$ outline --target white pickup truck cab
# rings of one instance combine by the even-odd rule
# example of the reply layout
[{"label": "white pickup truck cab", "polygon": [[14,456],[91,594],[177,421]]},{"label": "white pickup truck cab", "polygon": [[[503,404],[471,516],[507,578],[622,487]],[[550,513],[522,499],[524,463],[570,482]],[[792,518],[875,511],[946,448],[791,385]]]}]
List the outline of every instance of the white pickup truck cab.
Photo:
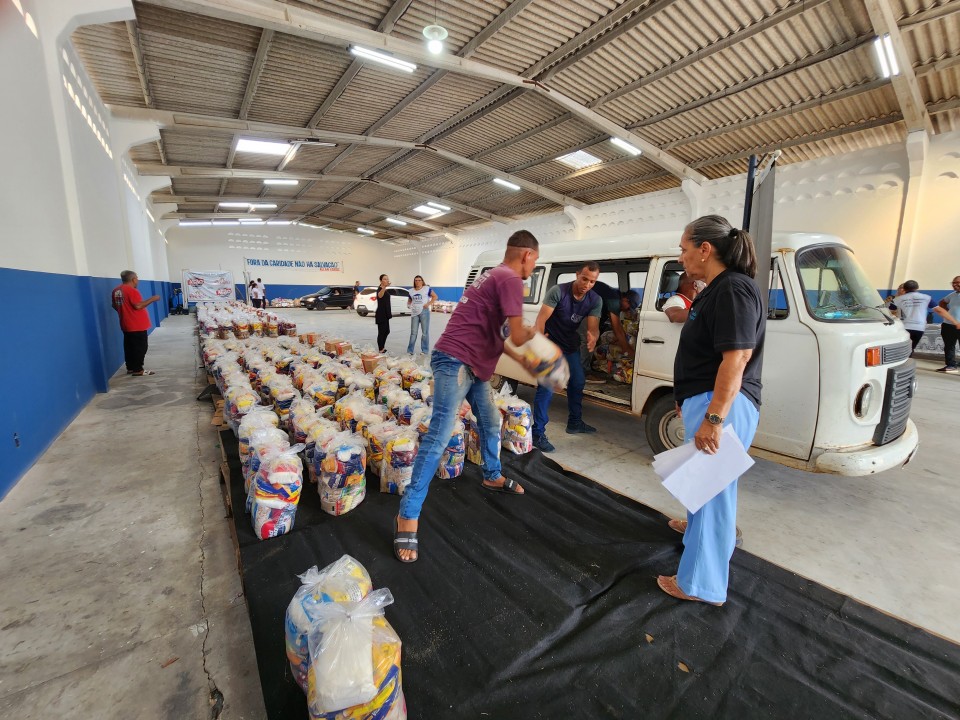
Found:
[{"label": "white pickup truck cab", "polygon": [[[759,427],[751,450],[752,454],[806,470],[852,476],[876,473],[908,462],[918,447],[918,433],[909,415],[916,384],[909,337],[901,322],[893,318],[857,262],[851,249],[837,236],[806,233],[774,233],[772,245],[769,305],[762,378],[763,386]],[[672,392],[672,374],[682,325],[670,322],[660,308],[675,289],[682,267],[678,261],[680,231],[589,241],[576,241],[541,245],[539,262],[525,287],[525,319],[532,325],[548,287],[572,280],[583,261],[594,260],[600,264],[600,280],[621,290],[635,289],[642,295],[632,383],[587,384],[584,397],[644,417],[646,436],[655,453],[683,443],[683,426],[676,414]],[[496,370],[501,378],[533,385],[535,380],[517,363],[504,354]],[[485,270],[502,262],[502,250],[481,253],[469,272],[467,287]]]}]

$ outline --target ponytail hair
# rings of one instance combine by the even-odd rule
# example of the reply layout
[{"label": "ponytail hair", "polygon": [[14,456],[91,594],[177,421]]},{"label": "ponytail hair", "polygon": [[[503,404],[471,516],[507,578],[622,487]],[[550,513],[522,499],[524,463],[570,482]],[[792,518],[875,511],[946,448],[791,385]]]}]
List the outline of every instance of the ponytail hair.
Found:
[{"label": "ponytail hair", "polygon": [[685,233],[690,241],[697,247],[708,241],[716,250],[717,257],[726,268],[755,278],[757,271],[757,261],[755,247],[751,236],[747,231],[734,228],[724,217],[717,215],[705,215],[686,225]]}]

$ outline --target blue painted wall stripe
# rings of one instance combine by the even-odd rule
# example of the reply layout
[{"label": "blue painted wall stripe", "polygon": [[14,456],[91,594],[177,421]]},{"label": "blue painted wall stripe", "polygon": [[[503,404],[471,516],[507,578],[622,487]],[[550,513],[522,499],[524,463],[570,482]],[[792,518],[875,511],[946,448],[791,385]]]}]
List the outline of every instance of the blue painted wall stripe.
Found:
[{"label": "blue painted wall stripe", "polygon": [[[120,282],[118,278],[87,277],[0,268],[0,284],[8,298],[18,303],[0,314],[0,371],[7,380],[6,411],[0,414],[0,496],[4,496],[69,424],[96,393],[106,391],[109,379],[123,363],[122,336],[116,314],[110,304],[110,292]],[[163,299],[149,308],[151,319],[155,327],[166,315],[171,288],[169,282],[140,280],[140,290],[145,297],[158,293]]]}]

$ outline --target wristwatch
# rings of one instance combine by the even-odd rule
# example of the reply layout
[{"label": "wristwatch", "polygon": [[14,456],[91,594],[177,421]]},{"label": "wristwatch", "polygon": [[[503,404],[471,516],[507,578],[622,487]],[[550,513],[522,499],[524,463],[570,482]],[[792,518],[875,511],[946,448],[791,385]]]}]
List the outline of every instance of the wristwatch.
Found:
[{"label": "wristwatch", "polygon": [[706,412],[705,418],[710,424],[715,425],[722,425],[725,418],[715,413]]}]

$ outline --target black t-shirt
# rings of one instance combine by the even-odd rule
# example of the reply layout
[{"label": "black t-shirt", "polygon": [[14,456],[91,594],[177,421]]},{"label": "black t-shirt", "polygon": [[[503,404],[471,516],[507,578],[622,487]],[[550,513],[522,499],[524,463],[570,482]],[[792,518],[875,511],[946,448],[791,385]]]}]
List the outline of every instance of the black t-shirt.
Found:
[{"label": "black t-shirt", "polygon": [[605,330],[609,325],[609,319],[612,311],[619,315],[620,309],[620,299],[621,295],[619,289],[612,287],[601,281],[597,281],[592,289],[595,292],[601,297],[602,302],[600,322],[600,326],[601,330]]},{"label": "black t-shirt", "polygon": [[723,351],[749,348],[754,351],[744,370],[740,391],[759,408],[761,393],[760,370],[765,330],[765,321],[759,288],[750,277],[727,269],[716,277],[695,299],[682,329],[674,370],[674,392],[676,401],[681,404],[685,399],[714,389]]},{"label": "black t-shirt", "polygon": [[[377,324],[387,322],[392,318],[392,296],[394,291],[388,288],[382,297],[377,297],[377,306],[375,312],[375,320]],[[375,295],[379,295],[380,289],[378,286]]]}]

